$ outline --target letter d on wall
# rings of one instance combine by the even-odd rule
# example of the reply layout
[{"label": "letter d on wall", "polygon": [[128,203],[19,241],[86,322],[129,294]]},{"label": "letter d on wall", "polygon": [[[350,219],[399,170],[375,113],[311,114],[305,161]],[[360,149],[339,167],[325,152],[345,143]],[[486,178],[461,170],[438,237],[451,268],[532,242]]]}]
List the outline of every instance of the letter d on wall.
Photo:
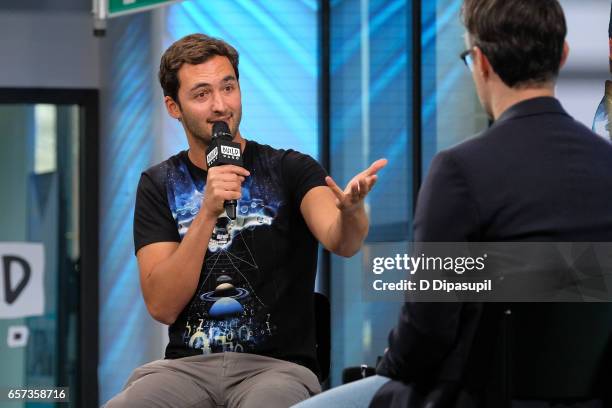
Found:
[{"label": "letter d on wall", "polygon": [[44,248],[42,244],[36,243],[0,243],[0,318],[19,318],[29,316],[42,315],[44,311]]}]

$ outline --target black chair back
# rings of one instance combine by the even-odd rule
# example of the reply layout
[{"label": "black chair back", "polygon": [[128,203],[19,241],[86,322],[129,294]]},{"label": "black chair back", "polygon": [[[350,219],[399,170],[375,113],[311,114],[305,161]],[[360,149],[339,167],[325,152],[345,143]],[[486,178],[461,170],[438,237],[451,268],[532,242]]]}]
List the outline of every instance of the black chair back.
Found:
[{"label": "black chair back", "polygon": [[320,370],[320,379],[321,383],[325,382],[328,379],[330,370],[331,340],[331,334],[330,303],[328,298],[323,294],[316,292],[314,294],[315,322],[315,334],[317,359]]},{"label": "black chair back", "polygon": [[612,372],[608,354],[612,338],[612,303],[549,303],[536,305],[530,304],[515,305],[512,309],[512,335],[510,347],[512,367],[512,398],[529,399],[586,399],[602,396],[601,381]]}]

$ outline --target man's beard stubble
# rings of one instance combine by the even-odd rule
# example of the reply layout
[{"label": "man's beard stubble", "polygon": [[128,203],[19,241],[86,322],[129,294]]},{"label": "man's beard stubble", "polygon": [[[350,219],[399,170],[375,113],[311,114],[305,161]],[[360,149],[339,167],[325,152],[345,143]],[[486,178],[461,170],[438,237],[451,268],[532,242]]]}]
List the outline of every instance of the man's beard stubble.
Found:
[{"label": "man's beard stubble", "polygon": [[[205,126],[201,126],[200,122],[196,120],[192,120],[189,116],[186,116],[183,112],[182,119],[182,123],[188,133],[200,144],[207,146],[211,143],[212,137],[211,133]],[[204,124],[207,125],[206,121]]]},{"label": "man's beard stubble", "polygon": [[[197,142],[206,146],[210,145],[212,138],[212,124],[209,128],[209,123],[206,121],[202,123],[202,122],[187,115],[182,112],[182,123],[185,128]],[[233,117],[235,120],[230,129],[233,138],[235,138],[237,133],[241,115],[234,114]]]}]

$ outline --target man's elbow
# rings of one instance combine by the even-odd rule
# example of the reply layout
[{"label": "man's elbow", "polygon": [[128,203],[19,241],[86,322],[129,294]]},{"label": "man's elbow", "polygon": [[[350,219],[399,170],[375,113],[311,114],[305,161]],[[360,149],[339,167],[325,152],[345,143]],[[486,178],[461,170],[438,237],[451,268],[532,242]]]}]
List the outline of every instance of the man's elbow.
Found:
[{"label": "man's elbow", "polygon": [[360,244],[346,245],[339,245],[336,247],[328,250],[336,255],[346,258],[349,258],[353,256],[359,252],[363,244],[363,242],[358,243]]},{"label": "man's elbow", "polygon": [[167,309],[159,307],[155,305],[151,305],[147,304],[147,308],[152,318],[157,321],[161,323],[166,325],[170,325],[174,323],[178,316],[175,314],[168,311]]}]

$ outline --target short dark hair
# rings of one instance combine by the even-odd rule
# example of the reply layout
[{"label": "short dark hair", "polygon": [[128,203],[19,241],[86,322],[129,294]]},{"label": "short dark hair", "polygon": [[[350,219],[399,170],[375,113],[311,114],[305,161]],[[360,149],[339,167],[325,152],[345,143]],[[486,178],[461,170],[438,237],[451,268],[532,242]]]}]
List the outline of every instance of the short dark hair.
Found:
[{"label": "short dark hair", "polygon": [[494,70],[506,85],[517,88],[547,82],[555,79],[559,71],[567,28],[563,11],[557,0],[464,0],[462,11],[463,22],[474,45],[480,48],[491,64]]},{"label": "short dark hair", "polygon": [[178,72],[184,63],[198,65],[205,62],[214,56],[223,56],[228,58],[233,67],[237,79],[239,79],[238,65],[239,59],[238,52],[230,45],[222,40],[202,34],[190,34],[173,43],[164,53],[161,58],[160,66],[158,76],[164,95],[169,96],[178,103],[178,90],[180,85],[178,77]]}]

